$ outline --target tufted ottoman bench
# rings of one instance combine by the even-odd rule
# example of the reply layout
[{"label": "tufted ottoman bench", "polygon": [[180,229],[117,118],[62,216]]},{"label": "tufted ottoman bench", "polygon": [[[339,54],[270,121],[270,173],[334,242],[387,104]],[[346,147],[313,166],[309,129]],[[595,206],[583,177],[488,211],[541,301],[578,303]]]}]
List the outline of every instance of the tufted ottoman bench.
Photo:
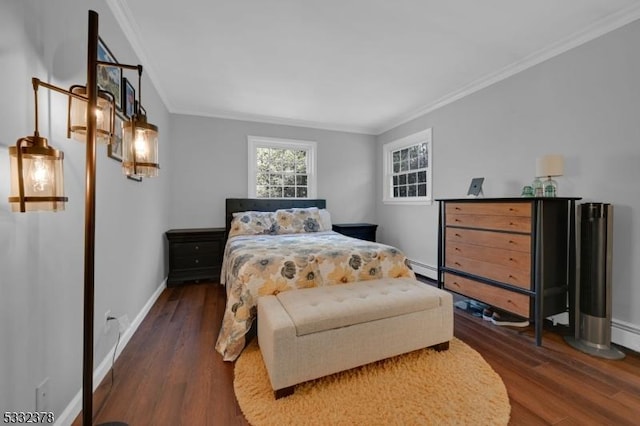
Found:
[{"label": "tufted ottoman bench", "polygon": [[437,350],[446,350],[453,335],[453,304],[451,294],[429,285],[407,278],[390,278],[284,292],[258,298],[258,341],[276,399],[292,394],[296,384],[418,349],[432,346]]}]

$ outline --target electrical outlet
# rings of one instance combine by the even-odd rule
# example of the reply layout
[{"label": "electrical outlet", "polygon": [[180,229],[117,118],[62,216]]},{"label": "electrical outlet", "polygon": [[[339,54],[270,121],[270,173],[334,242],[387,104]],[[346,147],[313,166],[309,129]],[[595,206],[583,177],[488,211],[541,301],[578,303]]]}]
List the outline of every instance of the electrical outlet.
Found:
[{"label": "electrical outlet", "polygon": [[50,411],[49,406],[49,378],[45,378],[41,383],[36,389],[36,407],[35,411],[39,412],[43,412]]},{"label": "electrical outlet", "polygon": [[110,323],[111,311],[109,310],[107,310],[104,315],[104,334],[108,334],[110,330]]}]

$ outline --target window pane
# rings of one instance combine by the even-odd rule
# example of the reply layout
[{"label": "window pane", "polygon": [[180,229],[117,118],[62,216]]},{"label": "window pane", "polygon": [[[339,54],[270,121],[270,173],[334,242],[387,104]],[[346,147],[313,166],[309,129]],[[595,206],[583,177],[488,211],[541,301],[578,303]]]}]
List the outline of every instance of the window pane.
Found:
[{"label": "window pane", "polygon": [[418,168],[418,152],[419,154],[418,145],[416,145],[409,149],[409,164],[410,170],[414,170]]},{"label": "window pane", "polygon": [[265,186],[257,186],[256,190],[256,194],[258,198],[268,198],[269,196],[269,191],[267,187]]},{"label": "window pane", "polygon": [[399,189],[396,185],[393,189],[393,195],[394,197],[398,197],[399,195]]},{"label": "window pane", "polygon": [[291,150],[284,150],[283,153],[283,171],[288,172],[293,172],[295,171],[296,163],[296,157],[297,151]]},{"label": "window pane", "polygon": [[266,173],[258,173],[256,177],[256,181],[257,185],[261,186],[265,186],[269,184],[269,175]]},{"label": "window pane", "polygon": [[393,172],[396,173],[400,171],[400,151],[396,151],[392,153],[393,158],[393,162],[392,160],[393,168]]},{"label": "window pane", "polygon": [[393,185],[395,185],[393,186],[398,185],[398,176],[394,175],[393,178]]},{"label": "window pane", "polygon": [[408,160],[402,160],[400,169],[403,173],[404,172],[409,170],[409,164]]},{"label": "window pane", "polygon": [[282,188],[280,187],[270,187],[269,190],[269,197],[272,198],[281,198],[282,196]]},{"label": "window pane", "polygon": [[407,176],[406,174],[403,174],[399,175],[399,184],[401,185],[405,185],[407,182]]},{"label": "window pane", "polygon": [[418,196],[426,196],[426,184],[419,184],[418,187]]},{"label": "window pane", "polygon": [[299,173],[307,173],[306,156],[306,151],[296,151],[296,172]]},{"label": "window pane", "polygon": [[258,172],[265,172],[269,170],[270,157],[268,148],[257,148],[256,153],[256,164]]},{"label": "window pane", "polygon": [[270,184],[272,185],[281,186],[283,183],[283,178],[281,174],[274,174],[270,175]]},{"label": "window pane", "polygon": [[283,193],[285,198],[295,198],[295,193],[296,195],[295,188],[296,187],[286,186],[284,188],[284,193]]},{"label": "window pane", "polygon": [[298,198],[306,198],[307,196],[307,188],[305,187],[297,187],[296,189],[296,193]]},{"label": "window pane", "polygon": [[296,181],[296,176],[293,174],[284,174],[284,185],[294,186]]},{"label": "window pane", "polygon": [[407,195],[407,190],[406,186],[400,186],[399,189],[399,197],[406,197]]},{"label": "window pane", "polygon": [[408,197],[415,197],[417,192],[417,190],[416,185],[408,185],[408,189],[407,193]]},{"label": "window pane", "polygon": [[415,184],[417,181],[417,173],[409,173],[408,176],[408,183],[411,184]]},{"label": "window pane", "polygon": [[419,150],[418,167],[421,168],[426,168],[428,164],[427,159],[428,161],[427,144],[423,143],[419,145]]},{"label": "window pane", "polygon": [[402,149],[401,152],[401,160],[404,161],[408,161],[409,155],[409,150],[408,148],[406,149]]},{"label": "window pane", "polygon": [[421,171],[419,172],[418,173],[418,182],[423,183],[421,182],[426,182],[426,171]]},{"label": "window pane", "polygon": [[296,185],[301,186],[307,186],[307,176],[305,175],[297,175],[296,178]]}]

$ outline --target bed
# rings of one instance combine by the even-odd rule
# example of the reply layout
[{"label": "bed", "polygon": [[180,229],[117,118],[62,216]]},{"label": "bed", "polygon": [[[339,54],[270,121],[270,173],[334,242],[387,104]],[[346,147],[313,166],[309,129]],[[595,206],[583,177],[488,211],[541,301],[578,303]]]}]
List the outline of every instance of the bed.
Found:
[{"label": "bed", "polygon": [[257,299],[261,296],[297,289],[341,284],[351,282],[384,278],[415,277],[404,254],[394,247],[348,237],[332,231],[325,200],[275,200],[253,199],[226,199],[226,225],[228,238],[226,243],[221,274],[221,284],[226,286],[227,303],[216,346],[225,361],[232,361],[237,358],[244,347],[249,333],[256,318]]}]

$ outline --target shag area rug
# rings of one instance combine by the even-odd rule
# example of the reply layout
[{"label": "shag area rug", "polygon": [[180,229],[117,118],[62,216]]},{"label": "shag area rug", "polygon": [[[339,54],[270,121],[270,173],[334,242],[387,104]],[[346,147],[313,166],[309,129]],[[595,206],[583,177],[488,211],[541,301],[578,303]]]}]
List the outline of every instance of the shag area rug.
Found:
[{"label": "shag area rug", "polygon": [[301,384],[296,386],[293,395],[275,401],[260,350],[255,341],[246,348],[236,362],[235,367],[234,389],[239,405],[248,422],[253,426],[272,425],[409,425],[413,424],[428,425],[507,425],[510,414],[510,405],[506,389],[500,377],[478,353],[460,340],[453,338],[448,351],[439,352],[429,349],[423,349]]}]

